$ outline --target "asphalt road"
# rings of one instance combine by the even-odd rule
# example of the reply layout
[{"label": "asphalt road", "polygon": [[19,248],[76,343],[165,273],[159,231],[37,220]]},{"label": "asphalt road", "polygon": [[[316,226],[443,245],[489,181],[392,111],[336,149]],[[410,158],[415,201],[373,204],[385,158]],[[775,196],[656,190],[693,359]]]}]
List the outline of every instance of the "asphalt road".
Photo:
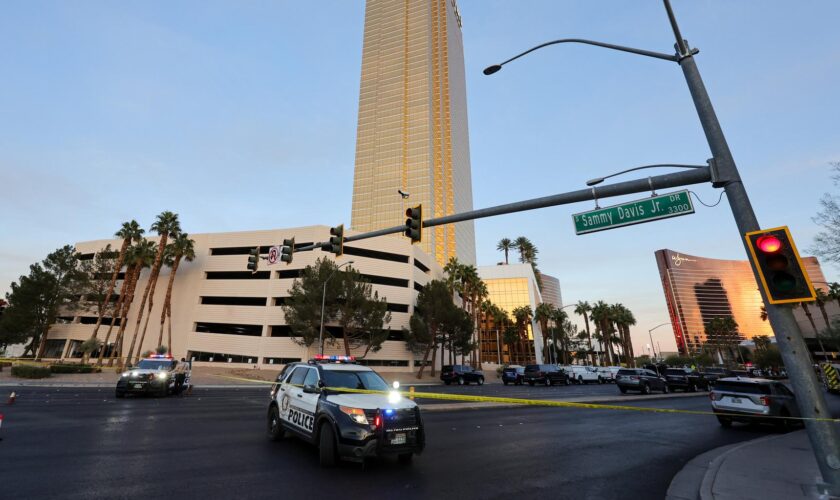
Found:
[{"label": "asphalt road", "polygon": [[[424,417],[427,429],[427,450],[408,467],[391,460],[378,460],[363,466],[347,462],[334,469],[321,469],[316,448],[291,437],[276,444],[265,439],[266,389],[198,389],[189,397],[114,399],[112,389],[67,389],[21,388],[16,404],[0,406],[5,419],[0,430],[0,470],[2,498],[131,498],[154,499],[181,498],[361,498],[531,498],[663,498],[671,479],[687,461],[708,449],[765,435],[767,429],[741,426],[723,430],[712,416],[704,416],[624,411],[553,408],[490,409],[427,413]],[[708,409],[708,399],[700,397],[634,403],[639,406],[691,409]]]}]

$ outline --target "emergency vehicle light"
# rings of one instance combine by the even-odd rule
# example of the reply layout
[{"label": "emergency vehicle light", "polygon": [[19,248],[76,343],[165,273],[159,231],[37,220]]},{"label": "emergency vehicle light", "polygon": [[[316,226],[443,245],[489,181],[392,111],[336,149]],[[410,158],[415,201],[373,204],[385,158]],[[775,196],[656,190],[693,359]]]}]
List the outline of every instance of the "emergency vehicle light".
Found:
[{"label": "emergency vehicle light", "polygon": [[351,362],[355,361],[355,356],[337,355],[323,355],[319,354],[314,357],[315,361],[316,360],[336,362]]}]

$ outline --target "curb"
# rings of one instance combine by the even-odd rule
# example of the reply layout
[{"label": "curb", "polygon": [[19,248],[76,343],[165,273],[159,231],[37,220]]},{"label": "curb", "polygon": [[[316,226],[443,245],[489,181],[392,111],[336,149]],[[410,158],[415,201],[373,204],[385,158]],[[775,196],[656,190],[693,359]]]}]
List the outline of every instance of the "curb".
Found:
[{"label": "curb", "polygon": [[716,478],[725,459],[732,453],[745,447],[784,437],[786,434],[774,435],[766,436],[734,445],[725,450],[721,453],[709,463],[708,468],[702,480],[699,491],[699,498],[702,500],[714,500],[713,486]]}]

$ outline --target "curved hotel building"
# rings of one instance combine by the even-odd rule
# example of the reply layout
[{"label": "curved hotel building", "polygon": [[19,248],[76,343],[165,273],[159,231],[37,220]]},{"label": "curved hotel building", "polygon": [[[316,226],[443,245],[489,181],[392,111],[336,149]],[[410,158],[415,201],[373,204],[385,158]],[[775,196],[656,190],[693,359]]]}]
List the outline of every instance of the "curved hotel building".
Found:
[{"label": "curved hotel building", "polygon": [[[713,318],[732,317],[738,325],[738,335],[742,341],[760,335],[775,336],[769,323],[761,319],[763,303],[749,261],[712,259],[665,249],[654,252],[678,349],[681,354],[688,354],[699,351],[708,339],[704,328]],[[810,278],[817,288],[824,287],[825,278],[816,257],[803,257],[803,262]],[[800,328],[812,350],[816,347],[814,329],[799,307],[795,312]]]}]

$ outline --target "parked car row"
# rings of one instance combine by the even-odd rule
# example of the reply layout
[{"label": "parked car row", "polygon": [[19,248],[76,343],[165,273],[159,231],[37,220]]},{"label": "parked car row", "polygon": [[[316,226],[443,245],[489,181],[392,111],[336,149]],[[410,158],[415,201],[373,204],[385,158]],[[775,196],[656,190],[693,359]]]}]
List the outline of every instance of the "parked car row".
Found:
[{"label": "parked car row", "polygon": [[504,367],[501,374],[501,380],[506,385],[510,384],[521,385],[526,383],[532,386],[537,384],[552,385],[563,385],[593,383],[601,384],[614,382],[616,373],[621,369],[617,367],[599,367],[576,365],[533,364],[524,366],[512,365]]}]

